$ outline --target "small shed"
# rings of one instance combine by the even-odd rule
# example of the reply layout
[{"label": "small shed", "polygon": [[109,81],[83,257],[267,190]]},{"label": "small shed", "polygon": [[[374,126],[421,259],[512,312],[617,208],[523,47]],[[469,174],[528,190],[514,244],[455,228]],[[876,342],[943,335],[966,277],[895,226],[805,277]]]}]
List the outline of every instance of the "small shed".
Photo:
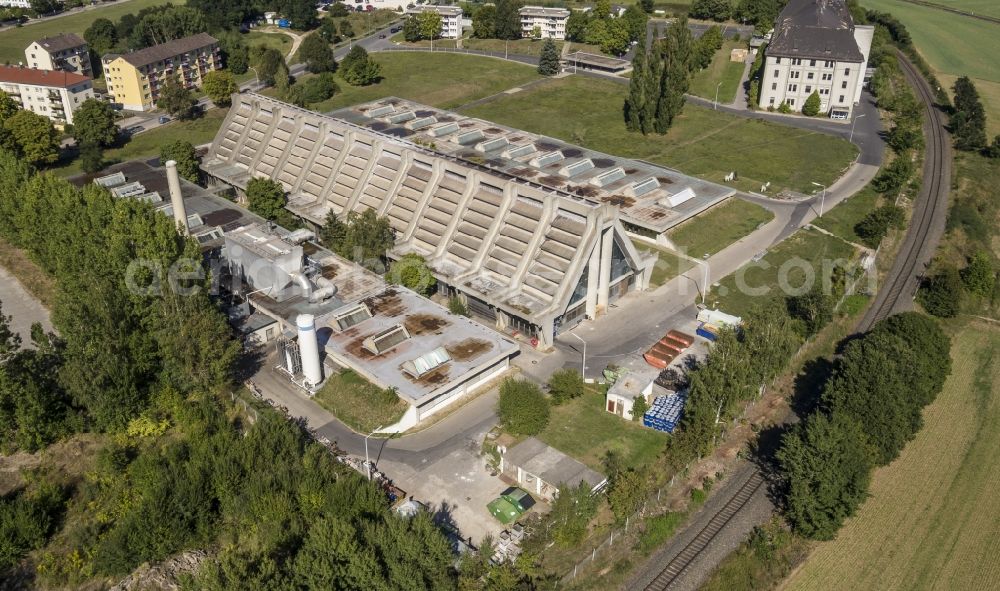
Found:
[{"label": "small shed", "polygon": [[550,499],[554,498],[560,484],[566,484],[574,487],[585,481],[593,490],[598,492],[608,481],[603,475],[535,438],[531,437],[509,449],[500,459],[500,469],[502,473],[514,479],[519,486],[541,498]]},{"label": "small shed", "polygon": [[641,370],[627,373],[616,381],[606,394],[606,411],[619,416],[627,420],[633,420],[632,410],[635,400],[642,397],[648,405],[653,400],[654,382],[659,372],[654,370]]},{"label": "small shed", "polygon": [[731,50],[730,59],[731,62],[739,62],[741,63],[746,61],[748,52],[747,48],[735,48]]}]

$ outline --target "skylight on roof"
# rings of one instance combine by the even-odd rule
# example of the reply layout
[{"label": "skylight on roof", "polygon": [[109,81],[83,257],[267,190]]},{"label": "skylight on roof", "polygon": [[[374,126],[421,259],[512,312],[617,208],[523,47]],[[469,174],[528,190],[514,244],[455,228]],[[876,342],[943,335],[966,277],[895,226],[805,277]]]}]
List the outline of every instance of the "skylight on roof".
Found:
[{"label": "skylight on roof", "polygon": [[450,122],[431,129],[429,133],[435,137],[440,137],[454,133],[459,130],[459,125],[454,122]]},{"label": "skylight on roof", "polygon": [[564,159],[564,154],[560,151],[556,150],[541,155],[535,158],[531,161],[531,165],[538,168],[560,161]]},{"label": "skylight on roof", "polygon": [[560,169],[559,174],[564,177],[570,178],[592,169],[595,167],[593,161],[589,159],[585,159],[569,164],[561,169]]},{"label": "skylight on roof", "polygon": [[504,152],[503,157],[512,159],[526,156],[534,153],[536,148],[531,144],[523,144],[518,146],[513,146]]},{"label": "skylight on roof", "polygon": [[437,122],[437,117],[431,116],[414,119],[405,125],[412,130],[423,129],[421,128],[427,127]]},{"label": "skylight on roof", "polygon": [[594,177],[590,180],[591,184],[601,187],[605,187],[625,177],[626,175],[623,168],[619,167]]},{"label": "skylight on roof", "polygon": [[395,108],[391,105],[384,105],[370,110],[368,114],[370,117],[375,118],[383,116],[394,112]]},{"label": "skylight on roof", "polygon": [[656,178],[650,177],[632,185],[631,190],[632,194],[637,197],[656,189],[660,186]]},{"label": "skylight on roof", "polygon": [[416,114],[412,111],[408,111],[404,112],[398,113],[388,116],[387,119],[391,124],[397,124],[416,119]]},{"label": "skylight on roof", "polygon": [[363,348],[375,355],[379,355],[390,350],[394,347],[407,340],[410,336],[405,327],[398,324],[363,340]]},{"label": "skylight on roof", "polygon": [[360,303],[334,316],[334,321],[338,327],[339,331],[343,331],[363,321],[372,317],[371,312],[364,303]]},{"label": "skylight on roof", "polygon": [[500,137],[481,142],[476,146],[476,150],[480,152],[489,152],[505,148],[510,144],[506,137]]},{"label": "skylight on roof", "polygon": [[484,138],[485,136],[482,130],[473,130],[459,134],[456,139],[459,144],[464,145],[474,143]]},{"label": "skylight on roof", "polygon": [[402,365],[403,371],[415,378],[419,378],[451,360],[450,356],[442,346],[414,359],[405,361]]}]

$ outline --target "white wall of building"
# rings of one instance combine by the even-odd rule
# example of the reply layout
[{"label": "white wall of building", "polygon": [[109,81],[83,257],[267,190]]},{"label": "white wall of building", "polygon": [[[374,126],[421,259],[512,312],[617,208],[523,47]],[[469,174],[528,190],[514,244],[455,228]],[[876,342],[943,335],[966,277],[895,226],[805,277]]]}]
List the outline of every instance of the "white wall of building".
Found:
[{"label": "white wall of building", "polygon": [[30,0],[0,0],[0,7],[22,8],[26,9],[30,8]]},{"label": "white wall of building", "polygon": [[541,38],[551,38],[557,40],[564,40],[566,33],[566,23],[568,19],[568,12],[563,9],[545,9],[538,7],[525,7],[520,10],[522,36],[528,38],[533,37],[533,30],[537,26],[541,33]]},{"label": "white wall of building", "polygon": [[818,91],[821,102],[820,113],[826,113],[832,109],[851,113],[854,105],[859,99],[864,76],[864,64],[853,62],[839,62],[831,60],[767,56],[765,63],[760,92],[760,106],[764,108],[773,107],[777,109],[783,102],[787,102],[794,111],[800,111],[806,100],[813,91]]},{"label": "white wall of building", "polygon": [[[0,88],[12,96],[25,109],[49,118],[58,123],[73,123],[73,113],[87,98],[94,98],[92,82],[88,80],[70,88],[51,87],[17,83],[1,82]],[[57,108],[62,106],[62,112]]]}]

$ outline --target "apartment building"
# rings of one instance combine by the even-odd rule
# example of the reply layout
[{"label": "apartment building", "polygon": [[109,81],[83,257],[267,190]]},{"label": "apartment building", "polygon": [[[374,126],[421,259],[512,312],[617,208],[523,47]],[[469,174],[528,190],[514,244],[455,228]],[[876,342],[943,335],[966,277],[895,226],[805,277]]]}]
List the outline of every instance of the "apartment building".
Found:
[{"label": "apartment building", "polygon": [[564,40],[566,35],[566,24],[570,15],[570,10],[562,8],[549,8],[533,6],[526,6],[519,9],[522,32],[522,36],[528,38],[535,37],[535,31],[537,27],[540,38],[549,38],[557,40]]},{"label": "apartment building", "polygon": [[58,128],[73,123],[73,114],[86,99],[95,97],[91,78],[79,74],[57,70],[53,71],[22,67],[0,66],[0,88],[18,103],[22,108],[51,119]]},{"label": "apartment building", "polygon": [[198,88],[205,73],[221,68],[221,61],[217,39],[205,33],[200,33],[193,36],[187,37],[126,54],[111,54],[104,56],[102,60],[108,91],[115,103],[121,104],[125,110],[146,111],[153,109],[165,84],[172,78],[178,81],[188,89]]},{"label": "apartment building", "polygon": [[0,7],[11,8],[16,8],[31,9],[30,0],[0,0]]},{"label": "apartment building", "polygon": [[462,33],[462,18],[463,12],[461,7],[455,6],[417,5],[406,10],[408,14],[415,15],[424,12],[435,12],[440,15],[442,21],[440,35],[441,38],[454,39],[460,38]]},{"label": "apartment building", "polygon": [[28,67],[45,70],[60,70],[76,73],[84,76],[93,77],[93,71],[87,43],[84,39],[74,33],[67,33],[48,37],[32,42],[24,51]]},{"label": "apartment building", "polygon": [[855,25],[844,0],[791,0],[778,17],[772,41],[765,50],[766,57],[760,92],[760,106],[778,108],[783,102],[796,111],[800,111],[810,95],[817,92],[821,102],[820,111],[836,119],[849,119],[860,98],[874,31],[874,27]]}]

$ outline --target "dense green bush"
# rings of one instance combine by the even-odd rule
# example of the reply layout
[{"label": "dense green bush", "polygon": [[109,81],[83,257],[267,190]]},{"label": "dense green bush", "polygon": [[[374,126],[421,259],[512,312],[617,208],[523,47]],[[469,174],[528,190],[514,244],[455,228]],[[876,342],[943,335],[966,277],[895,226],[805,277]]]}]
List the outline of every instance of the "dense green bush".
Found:
[{"label": "dense green bush", "polygon": [[549,404],[541,390],[533,382],[508,378],[501,383],[499,398],[497,404],[497,412],[500,422],[506,430],[514,434],[525,435],[536,435],[542,431],[548,423],[550,413]]},{"label": "dense green bush", "polygon": [[945,266],[936,272],[923,280],[917,295],[917,299],[927,312],[937,317],[948,318],[956,316],[960,312],[963,293],[963,284],[959,271],[952,266]]},{"label": "dense green bush", "polygon": [[553,404],[557,405],[574,398],[581,396],[584,391],[584,382],[580,372],[570,369],[562,369],[553,373],[548,382],[548,388]]},{"label": "dense green bush", "polygon": [[901,229],[905,222],[905,213],[902,208],[889,203],[870,212],[859,222],[855,226],[854,230],[865,245],[871,248],[877,248],[890,229]]}]

